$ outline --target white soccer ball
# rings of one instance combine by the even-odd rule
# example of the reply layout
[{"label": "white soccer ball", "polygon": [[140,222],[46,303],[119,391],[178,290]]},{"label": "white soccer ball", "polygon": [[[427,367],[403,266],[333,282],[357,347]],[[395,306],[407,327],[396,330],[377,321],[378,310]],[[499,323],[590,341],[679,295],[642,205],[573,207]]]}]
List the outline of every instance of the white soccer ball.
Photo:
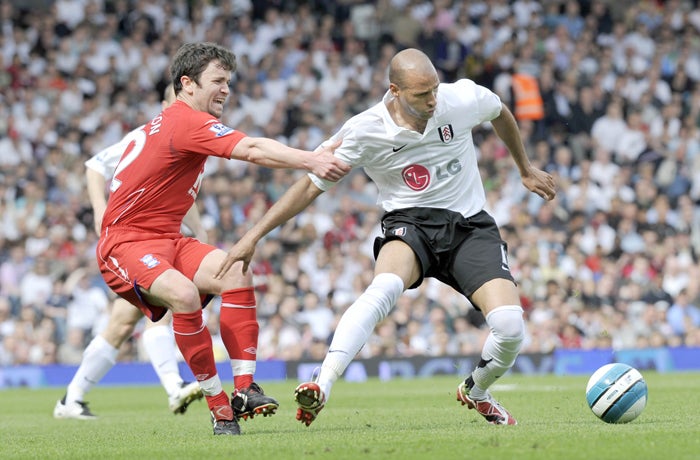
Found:
[{"label": "white soccer ball", "polygon": [[612,363],[601,367],[593,373],[588,382],[586,389],[586,397],[588,405],[596,416],[607,423],[627,423],[638,417],[646,407],[648,391],[645,380],[638,370],[626,364],[620,363]]}]

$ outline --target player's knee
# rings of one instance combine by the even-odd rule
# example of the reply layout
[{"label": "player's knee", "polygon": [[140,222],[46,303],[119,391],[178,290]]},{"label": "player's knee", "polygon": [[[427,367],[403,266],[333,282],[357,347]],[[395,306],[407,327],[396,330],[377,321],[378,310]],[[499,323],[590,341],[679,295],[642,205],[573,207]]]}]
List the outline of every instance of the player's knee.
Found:
[{"label": "player's knee", "polygon": [[375,307],[378,317],[378,321],[386,317],[397,301],[404,289],[404,285],[402,279],[397,275],[390,273],[381,273],[375,277],[370,285],[365,292],[366,295],[374,297],[375,301],[370,303]]},{"label": "player's knee", "polygon": [[506,342],[519,347],[523,342],[525,335],[525,324],[523,318],[521,306],[502,306],[491,311],[487,316],[487,322],[495,335],[497,335],[501,342]]},{"label": "player's knee", "polygon": [[102,335],[109,344],[117,348],[128,338],[132,335],[136,325],[143,316],[138,309],[130,304],[115,302],[114,306],[107,325],[102,333]]},{"label": "player's knee", "polygon": [[509,322],[505,326],[501,331],[501,334],[504,339],[510,342],[519,344],[523,341],[525,334],[525,326],[522,317],[518,318],[514,318]]},{"label": "player's knee", "polygon": [[115,348],[119,348],[132,334],[135,328],[134,325],[127,322],[119,321],[115,321],[114,318],[111,318],[106,328],[100,333],[105,340],[105,341]]},{"label": "player's knee", "polygon": [[194,284],[190,285],[173,287],[169,294],[170,299],[167,300],[168,304],[172,307],[173,311],[178,312],[191,312],[201,310],[201,298],[198,290]]},{"label": "player's knee", "polygon": [[224,275],[221,280],[218,280],[212,287],[212,294],[221,295],[230,290],[235,290],[252,287],[253,283],[252,270],[248,270],[245,274],[242,273],[239,265],[236,265],[229,269]]}]

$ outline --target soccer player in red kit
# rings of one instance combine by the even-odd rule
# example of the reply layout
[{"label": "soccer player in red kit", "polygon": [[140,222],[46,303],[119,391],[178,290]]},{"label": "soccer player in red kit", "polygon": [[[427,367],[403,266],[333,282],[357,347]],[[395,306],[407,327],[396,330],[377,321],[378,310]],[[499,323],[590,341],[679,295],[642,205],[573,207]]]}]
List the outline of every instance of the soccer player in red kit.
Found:
[{"label": "soccer player in red kit", "polygon": [[[349,166],[332,155],[339,143],[315,152],[294,149],[271,139],[251,137],[222,123],[219,119],[230,90],[231,75],[236,66],[235,56],[229,50],[212,43],[188,43],[179,48],[171,63],[170,70],[177,101],[147,123],[121,158],[110,187],[110,195],[96,252],[102,275],[111,289],[140,309],[153,321],[160,319],[169,308],[173,313],[173,329],[178,347],[200,385],[212,415],[214,434],[241,434],[237,419],[259,414],[270,415],[278,408],[277,401],[265,395],[253,381],[258,333],[255,296],[251,277],[240,270],[231,270],[221,279],[213,277],[227,254],[222,250],[181,234],[180,228],[184,215],[197,197],[207,156],[239,159],[272,168],[290,168],[306,170],[329,180],[337,181],[351,170]],[[208,297],[221,295],[220,332],[231,361],[236,389],[230,400],[217,373],[210,334],[203,321],[202,310]]]}]

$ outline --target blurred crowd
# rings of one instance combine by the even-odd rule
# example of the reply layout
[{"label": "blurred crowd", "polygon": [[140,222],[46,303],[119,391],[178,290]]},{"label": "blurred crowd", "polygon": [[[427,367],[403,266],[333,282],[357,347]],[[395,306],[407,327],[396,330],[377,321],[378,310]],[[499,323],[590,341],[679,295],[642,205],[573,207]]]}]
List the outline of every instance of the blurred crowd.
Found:
[{"label": "blurred crowd", "polygon": [[[79,363],[86,343],[104,327],[113,295],[103,284],[94,259],[95,233],[84,178],[84,161],[158,113],[171,55],[184,41],[212,41],[231,47],[239,61],[222,121],[251,135],[271,137],[296,147],[313,149],[351,116],[379,101],[387,87],[387,62],[397,50],[415,46],[430,55],[445,81],[466,77],[495,90],[506,104],[513,104],[512,76],[525,73],[536,78],[545,108],[545,118],[519,121],[531,161],[557,176],[559,196],[549,203],[526,191],[505,148],[487,124],[474,130],[489,205],[508,243],[510,267],[520,287],[529,331],[523,351],[547,353],[559,348],[614,348],[700,346],[700,272],[697,258],[700,242],[700,12],[697,1],[505,0],[254,1],[250,0],[70,0],[0,3],[0,365]],[[296,218],[273,232],[260,244],[252,266],[256,281],[260,324],[259,359],[322,359],[339,314],[362,292],[372,277],[372,241],[379,233],[375,188],[362,171],[355,171]],[[364,357],[478,353],[486,333],[481,314],[450,288],[428,279],[420,288],[406,292],[360,354]],[[210,242],[227,250],[299,176],[299,172],[261,168],[239,161],[210,160],[198,202]],[[137,333],[122,349],[119,360],[143,360]],[[210,327],[216,338],[218,304],[207,307]]]}]

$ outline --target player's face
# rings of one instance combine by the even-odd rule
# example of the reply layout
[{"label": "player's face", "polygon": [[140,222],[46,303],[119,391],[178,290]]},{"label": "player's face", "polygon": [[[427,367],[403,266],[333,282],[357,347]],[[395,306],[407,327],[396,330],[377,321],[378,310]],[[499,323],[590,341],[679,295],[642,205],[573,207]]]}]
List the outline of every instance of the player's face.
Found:
[{"label": "player's face", "polygon": [[403,111],[407,114],[415,118],[422,120],[428,120],[433,116],[437,102],[437,94],[439,82],[437,76],[429,78],[417,79],[405,85],[405,87],[399,88],[398,95],[398,100]]},{"label": "player's face", "polygon": [[193,91],[193,101],[195,109],[207,112],[212,115],[218,118],[222,115],[224,105],[230,92],[229,84],[231,79],[231,72],[221,67],[218,61],[211,61],[202,73],[199,79],[199,84],[194,84]]}]

